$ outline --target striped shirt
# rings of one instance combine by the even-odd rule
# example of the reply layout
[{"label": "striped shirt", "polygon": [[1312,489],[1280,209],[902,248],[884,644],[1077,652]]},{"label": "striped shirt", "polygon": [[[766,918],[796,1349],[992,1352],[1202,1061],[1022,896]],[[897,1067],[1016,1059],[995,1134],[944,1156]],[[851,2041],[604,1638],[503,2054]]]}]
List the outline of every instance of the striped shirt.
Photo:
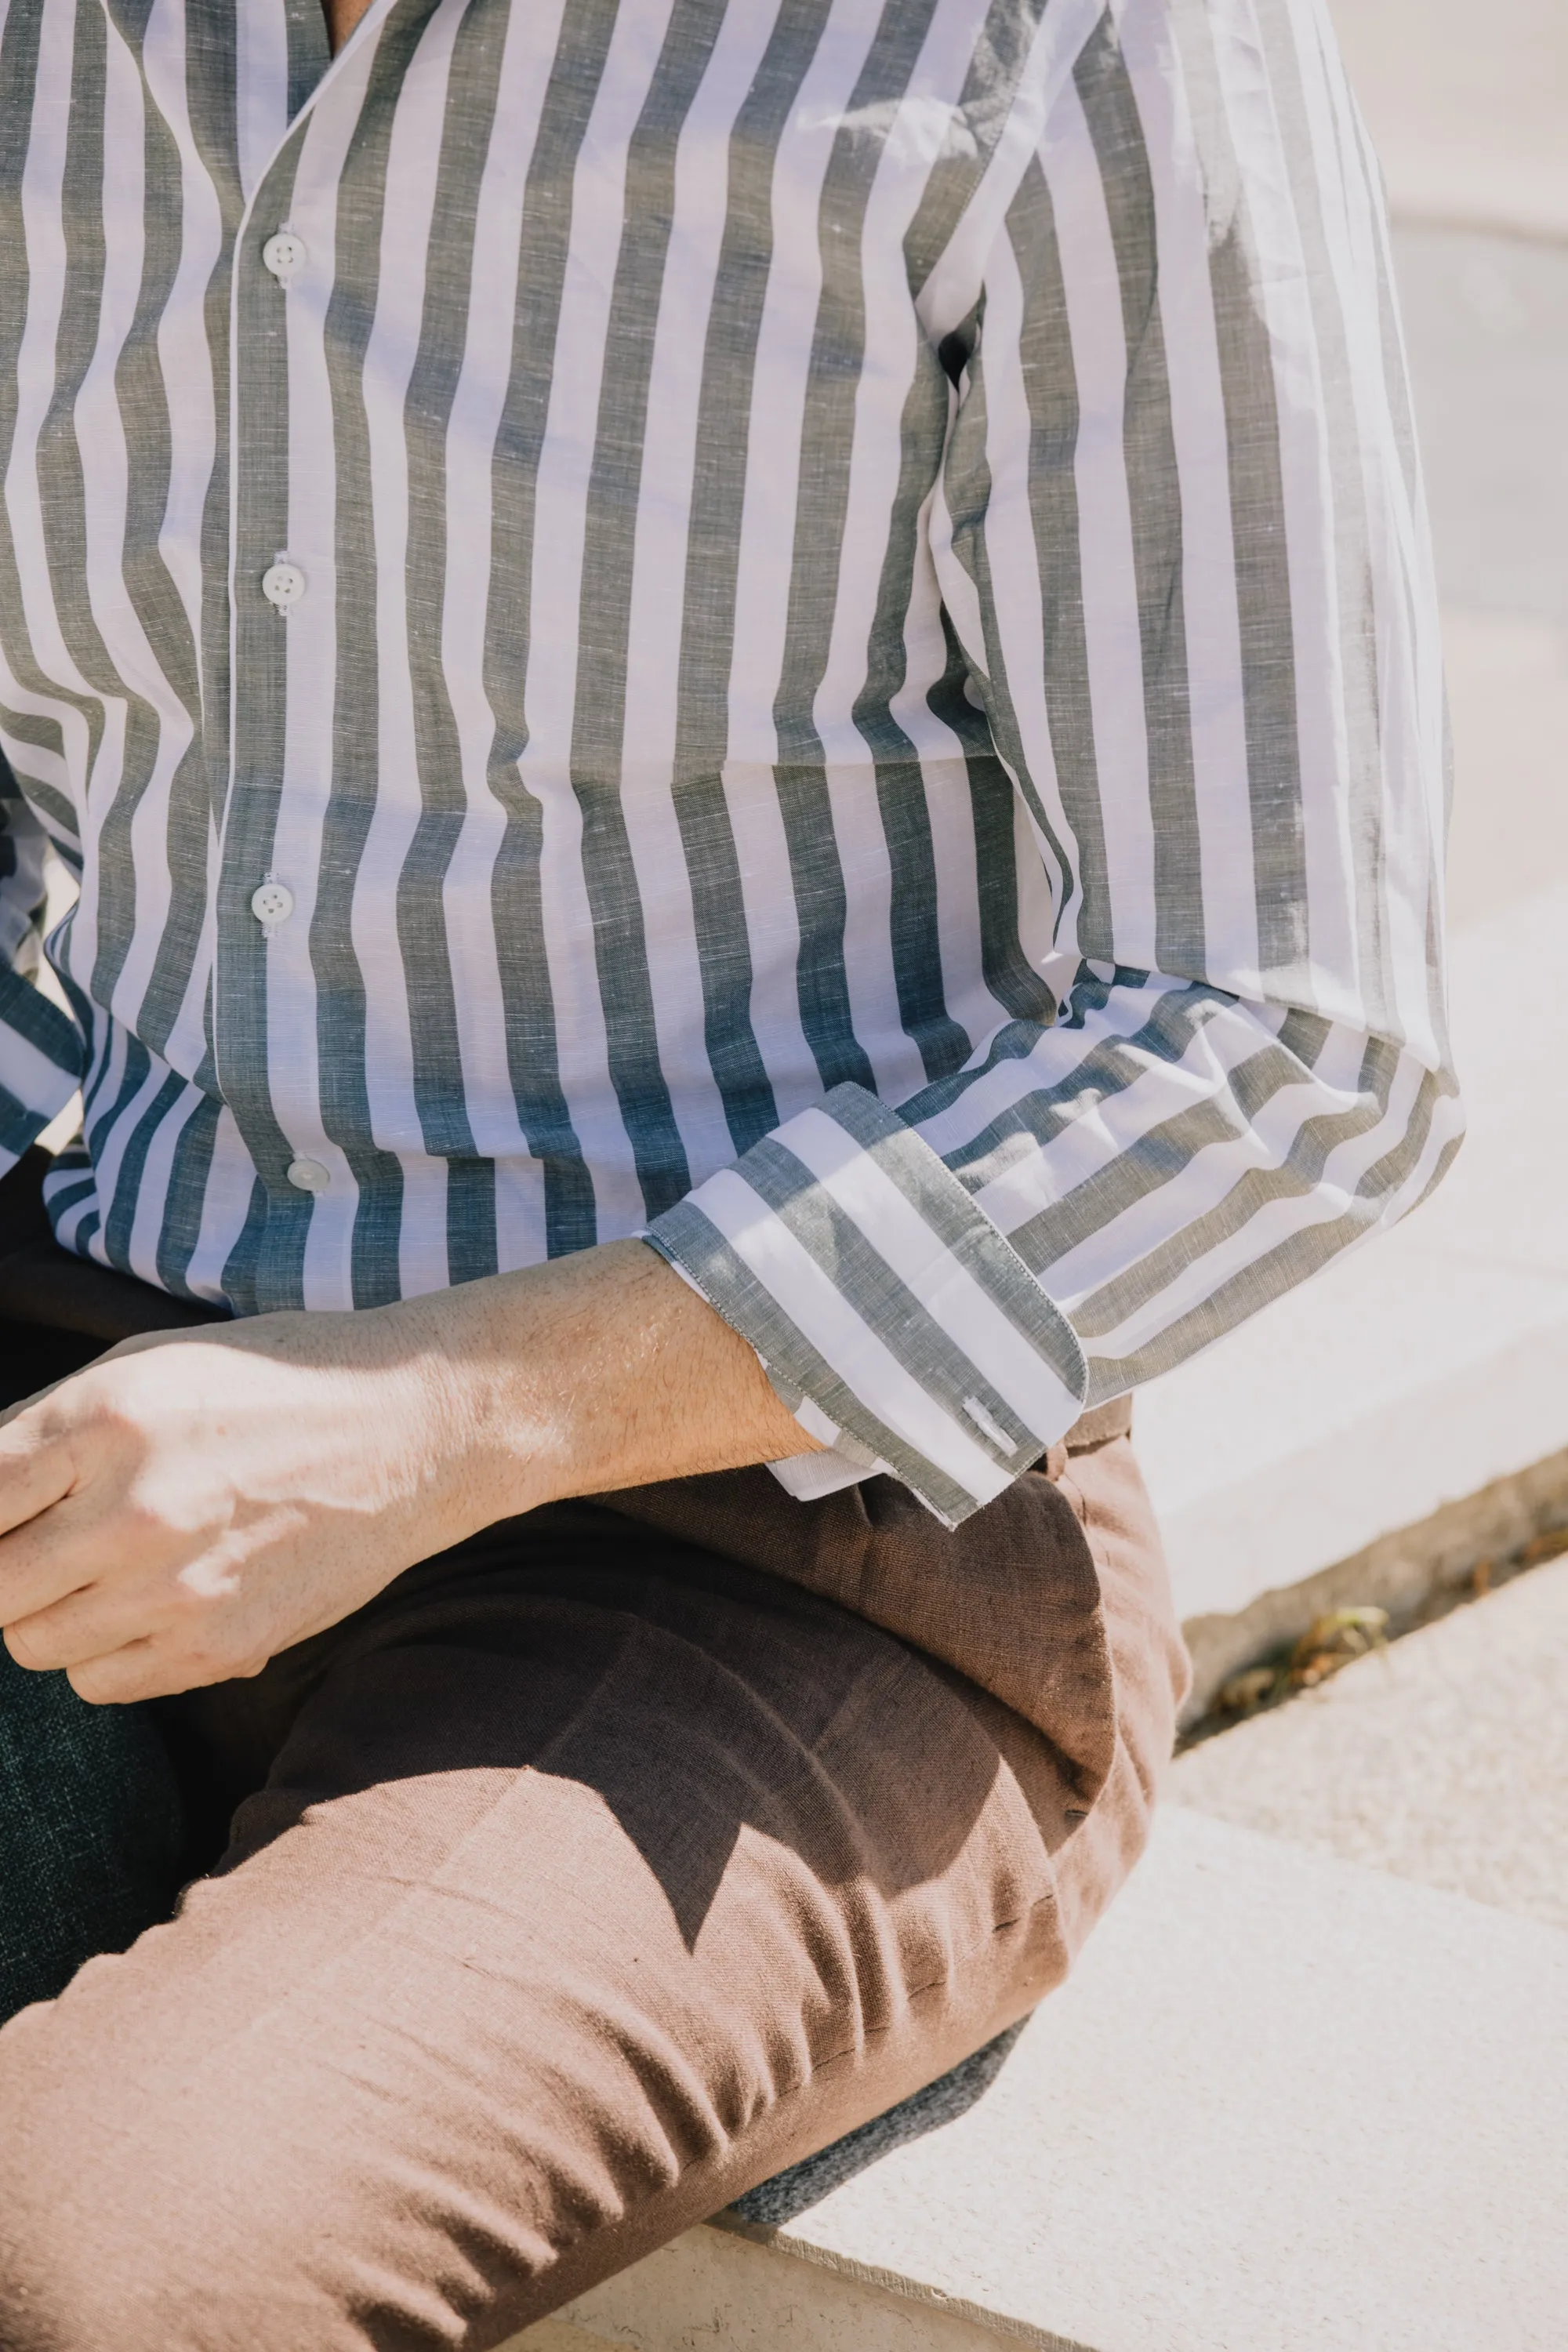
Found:
[{"label": "striped shirt", "polygon": [[[1441,982],[1445,726],[1431,563],[1378,178],[1318,0],[379,0],[332,60],[318,0],[9,0],[0,39],[0,787],[5,798],[0,1131],[6,1166],[81,1087],[86,1125],[47,1183],[66,1247],[233,1312],[370,1306],[643,1231],[739,1331],[841,1475],[888,1468],[950,1524],[994,1496],[1089,1405],[1169,1367],[1423,1197],[1458,1141]],[[68,1013],[27,981],[50,845],[81,884],[47,947]]]}]

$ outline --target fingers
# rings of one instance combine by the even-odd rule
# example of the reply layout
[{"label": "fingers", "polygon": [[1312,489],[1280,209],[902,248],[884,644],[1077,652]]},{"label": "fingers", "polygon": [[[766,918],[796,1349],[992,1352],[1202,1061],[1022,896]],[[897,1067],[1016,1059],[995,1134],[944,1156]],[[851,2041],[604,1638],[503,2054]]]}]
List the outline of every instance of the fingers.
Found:
[{"label": "fingers", "polygon": [[264,1669],[266,1658],[224,1656],[191,1640],[184,1629],[162,1628],[153,1633],[132,1633],[132,1626],[145,1622],[145,1611],[99,1608],[102,1596],[96,1589],[36,1617],[4,1628],[4,1645],[16,1664],[27,1671],[64,1671],[77,1694],[90,1704],[121,1704],[175,1693],[231,1679],[252,1678]]},{"label": "fingers", "polygon": [[160,1660],[155,1643],[151,1639],[142,1639],[68,1668],[68,1679],[78,1696],[89,1704],[100,1706],[130,1704],[170,1693],[191,1685],[160,1679]]},{"label": "fingers", "polygon": [[16,1664],[28,1671],[53,1671],[75,1666],[118,1649],[132,1641],[170,1630],[151,1622],[147,1594],[138,1588],[127,1591],[118,1585],[94,1581],[30,1613],[18,1613],[4,1624],[4,1643]]},{"label": "fingers", "polygon": [[[163,1689],[183,1689],[252,1673],[256,1626],[245,1624],[245,1612],[212,1609],[199,1585],[188,1577],[167,1573],[166,1564],[153,1558],[138,1570],[126,1559],[123,1546],[100,1572],[88,1571],[76,1588],[31,1611],[17,1611],[3,1621],[3,1643],[17,1664],[29,1672],[76,1671],[127,1648],[152,1644],[158,1653]],[[7,1546],[0,1539],[0,1561]]]},{"label": "fingers", "polygon": [[75,1463],[71,1446],[65,1442],[47,1404],[56,1391],[49,1390],[0,1429],[0,1536],[28,1523],[70,1491],[75,1480]]},{"label": "fingers", "polygon": [[124,1705],[165,1696],[233,1678],[252,1678],[262,1672],[266,1660],[247,1660],[242,1666],[197,1656],[161,1637],[138,1640],[68,1669],[68,1679],[77,1695],[89,1705]]},{"label": "fingers", "polygon": [[11,1625],[94,1583],[102,1574],[130,1566],[151,1528],[123,1494],[126,1474],[139,1453],[135,1433],[93,1367],[36,1398],[15,1421],[0,1429],[0,1625]]},{"label": "fingers", "polygon": [[0,1626],[11,1626],[97,1586],[109,1574],[132,1570],[145,1542],[146,1531],[131,1512],[106,1510],[99,1503],[73,1493],[65,1496],[20,1528],[0,1536]]}]

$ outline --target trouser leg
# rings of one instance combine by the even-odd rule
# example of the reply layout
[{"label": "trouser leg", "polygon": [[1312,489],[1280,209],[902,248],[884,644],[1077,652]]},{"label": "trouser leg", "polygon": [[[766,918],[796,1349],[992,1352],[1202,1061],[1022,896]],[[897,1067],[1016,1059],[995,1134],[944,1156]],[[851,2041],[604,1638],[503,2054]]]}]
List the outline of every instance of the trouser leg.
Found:
[{"label": "trouser leg", "polygon": [[[385,2352],[420,2345],[488,2346],[935,2076],[1040,1999],[1136,1853],[1173,1696],[1168,1651],[1138,1640],[1106,1684],[1110,1764],[1086,1810],[1079,1769],[1047,1732],[885,1631],[808,1592],[588,1509],[415,1570],[370,1610],[248,1685],[206,1699],[215,1752],[267,1744],[269,1707],[288,1724],[268,1783],[240,1809],[226,1865],[125,1957],[90,1963],[61,1999],[0,2034],[0,2338],[11,2352]],[[1117,1725],[1114,1675],[1123,1677],[1131,1745]]]},{"label": "trouser leg", "polygon": [[79,1699],[63,1675],[25,1674],[0,1647],[0,2022],[27,2003],[47,2000],[60,1991],[82,1961],[94,1953],[121,1950],[173,1906],[182,1876],[184,1820],[178,1790],[157,1731],[142,1711],[94,1709]]}]

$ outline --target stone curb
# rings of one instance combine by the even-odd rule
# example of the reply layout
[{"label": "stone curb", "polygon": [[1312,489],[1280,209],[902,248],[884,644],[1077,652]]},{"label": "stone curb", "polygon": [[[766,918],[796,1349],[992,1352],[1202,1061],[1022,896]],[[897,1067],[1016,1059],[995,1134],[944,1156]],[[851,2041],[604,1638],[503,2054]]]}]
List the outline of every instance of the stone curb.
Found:
[{"label": "stone curb", "polygon": [[1194,1686],[1182,1720],[1187,1729],[1209,1710],[1228,1677],[1301,1637],[1320,1617],[1337,1608],[1370,1604],[1387,1610],[1397,1632],[1432,1601],[1469,1588],[1483,1563],[1505,1561],[1541,1537],[1568,1528],[1568,1452],[1567,1448],[1530,1468],[1498,1479],[1478,1493],[1443,1507],[1415,1525],[1385,1534],[1358,1552],[1293,1585],[1262,1593],[1238,1612],[1194,1616],[1183,1627],[1194,1666]]}]

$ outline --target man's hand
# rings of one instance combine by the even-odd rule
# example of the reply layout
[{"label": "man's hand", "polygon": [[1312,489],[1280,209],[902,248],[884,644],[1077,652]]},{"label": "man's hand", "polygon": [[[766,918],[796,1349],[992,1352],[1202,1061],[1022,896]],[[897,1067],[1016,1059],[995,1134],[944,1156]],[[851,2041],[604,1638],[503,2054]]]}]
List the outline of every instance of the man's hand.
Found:
[{"label": "man's hand", "polygon": [[130,1341],[14,1413],[0,1430],[0,1619],[12,1656],[26,1668],[65,1668],[80,1696],[97,1702],[126,1702],[258,1671],[272,1654],[358,1609],[404,1569],[491,1522],[548,1500],[806,1452],[813,1445],[776,1398],[749,1348],[647,1245],[633,1242],[362,1314],[281,1314]]}]

